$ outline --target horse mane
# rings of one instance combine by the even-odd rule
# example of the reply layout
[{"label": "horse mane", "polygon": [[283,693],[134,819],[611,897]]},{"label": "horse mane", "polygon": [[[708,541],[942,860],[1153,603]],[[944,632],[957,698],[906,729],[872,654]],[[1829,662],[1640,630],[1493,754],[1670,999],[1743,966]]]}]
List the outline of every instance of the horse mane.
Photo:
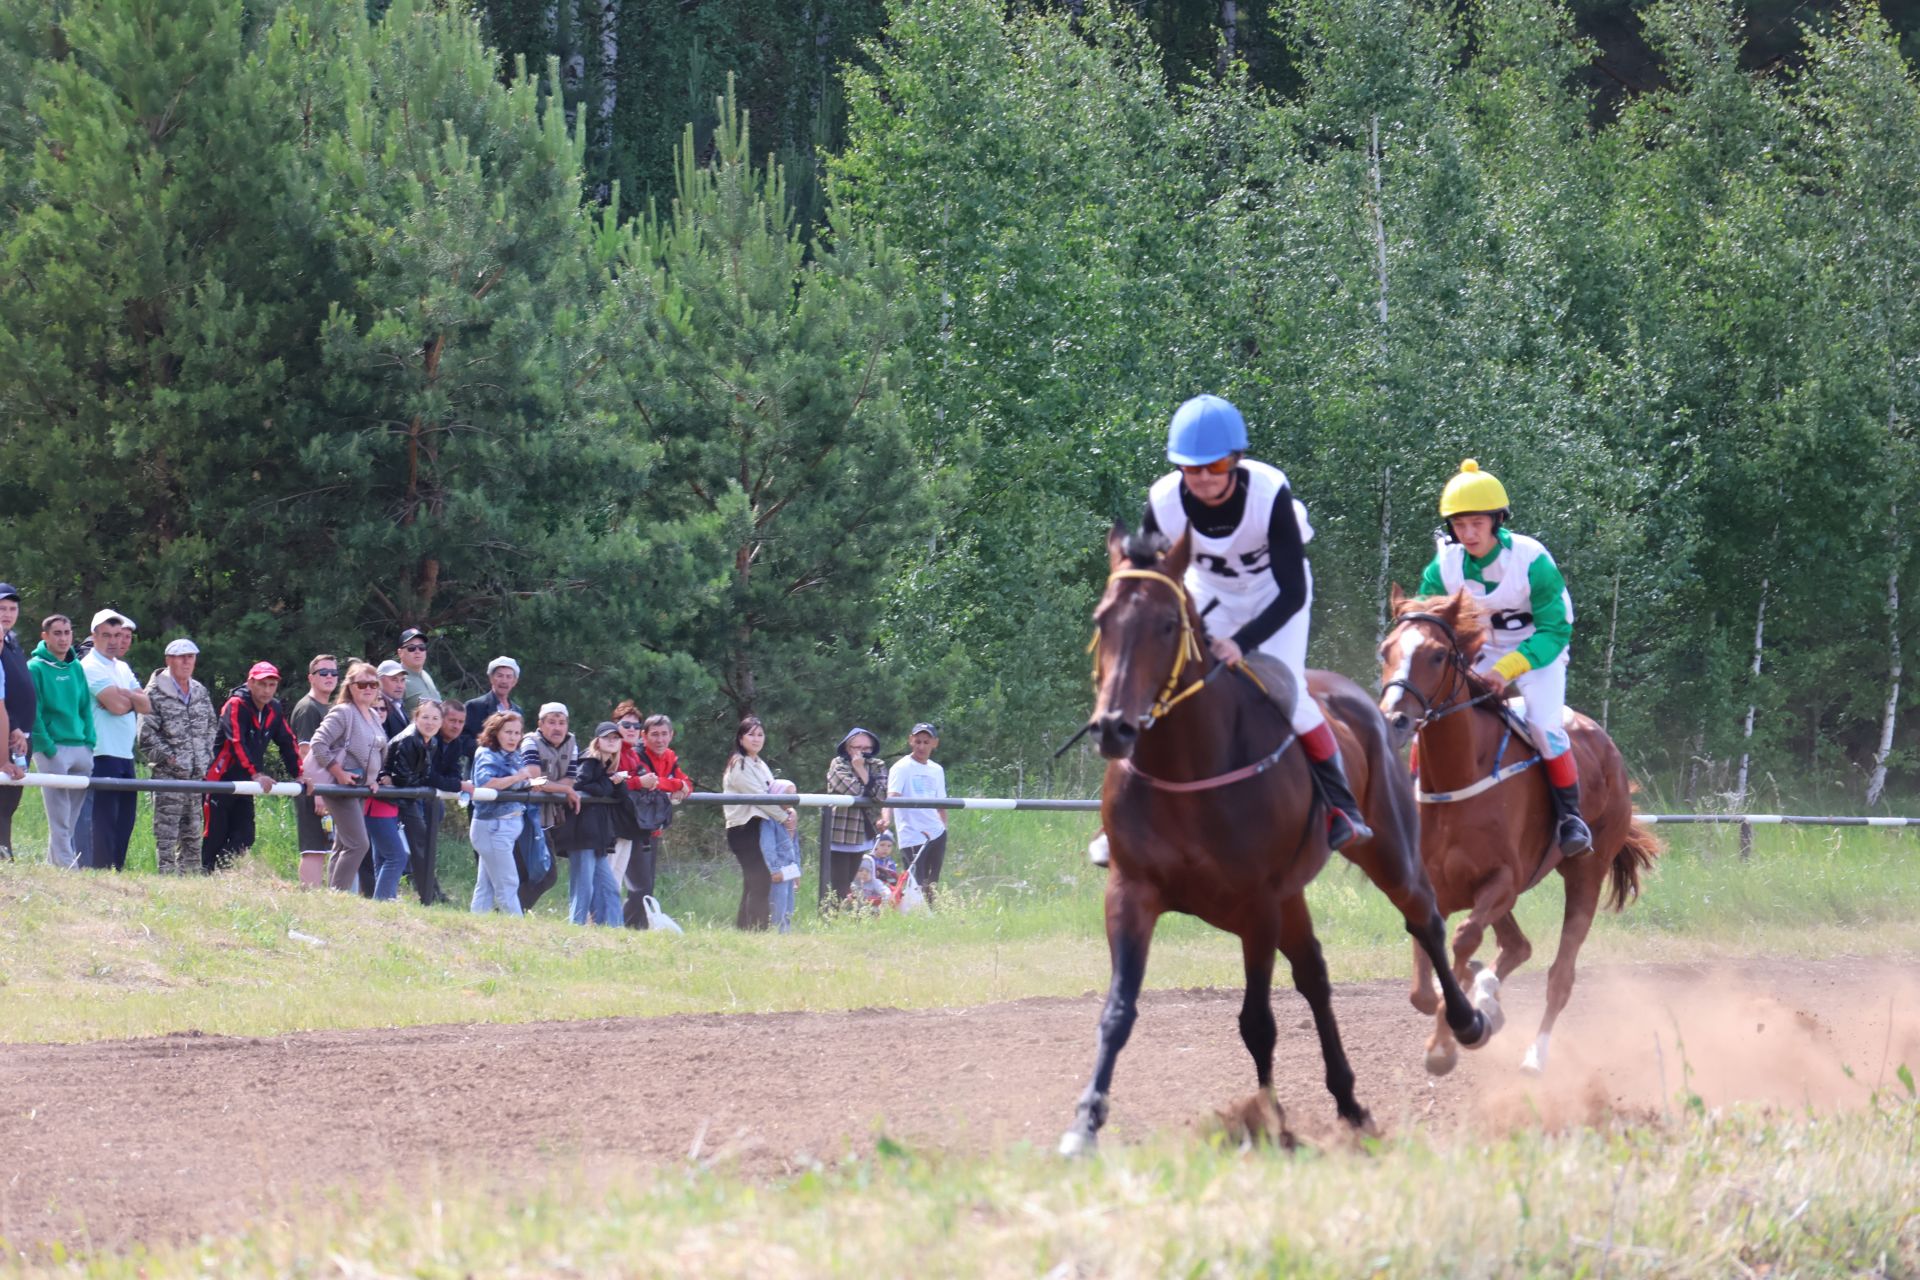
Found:
[{"label": "horse mane", "polygon": [[1122,550],[1131,567],[1138,569],[1156,569],[1161,559],[1170,548],[1166,538],[1158,533],[1150,533],[1143,529],[1137,529],[1127,534]]},{"label": "horse mane", "polygon": [[1423,597],[1408,597],[1401,600],[1393,615],[1397,618],[1409,613],[1431,613],[1450,618],[1461,654],[1470,661],[1478,655],[1489,634],[1483,610],[1473,598],[1463,594],[1459,596],[1442,595]]}]

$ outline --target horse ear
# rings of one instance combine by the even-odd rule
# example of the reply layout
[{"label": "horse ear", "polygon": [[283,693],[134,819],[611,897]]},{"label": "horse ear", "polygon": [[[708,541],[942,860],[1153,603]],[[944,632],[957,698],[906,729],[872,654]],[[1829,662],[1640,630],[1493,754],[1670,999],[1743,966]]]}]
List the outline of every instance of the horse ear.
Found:
[{"label": "horse ear", "polygon": [[1462,613],[1471,607],[1471,598],[1464,585],[1449,597],[1448,603],[1442,611],[1450,623],[1457,624],[1458,620]]},{"label": "horse ear", "polygon": [[1389,616],[1397,616],[1408,598],[1396,580],[1390,585],[1389,608]]},{"label": "horse ear", "polygon": [[1177,579],[1182,577],[1190,563],[1191,555],[1190,531],[1184,529],[1180,536],[1165,555],[1162,564],[1162,570],[1169,576]]},{"label": "horse ear", "polygon": [[1118,569],[1125,558],[1125,546],[1128,534],[1122,523],[1117,520],[1111,526],[1107,542],[1110,560],[1110,571]]}]

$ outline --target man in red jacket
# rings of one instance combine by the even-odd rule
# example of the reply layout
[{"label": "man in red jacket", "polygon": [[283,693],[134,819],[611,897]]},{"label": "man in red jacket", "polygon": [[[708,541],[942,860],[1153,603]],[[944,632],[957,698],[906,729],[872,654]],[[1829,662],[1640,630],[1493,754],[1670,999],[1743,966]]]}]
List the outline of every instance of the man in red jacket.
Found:
[{"label": "man in red jacket", "polygon": [[[620,768],[630,771],[626,786],[632,791],[663,792],[676,804],[693,791],[693,785],[670,748],[674,725],[664,713],[647,716],[641,726],[641,743],[623,746]],[[636,839],[622,874],[624,892],[623,923],[627,928],[646,929],[648,925],[643,901],[654,890],[662,826],[645,831]],[[630,703],[623,703],[615,716],[623,729],[635,713]]]},{"label": "man in red jacket", "polygon": [[[255,781],[268,789],[276,781],[266,770],[268,749],[277,746],[287,778],[300,778],[300,759],[297,745],[276,696],[281,676],[274,664],[263,661],[252,665],[245,687],[235,690],[220,712],[221,737],[207,780],[228,782]],[[252,796],[209,795],[205,807],[205,835],[202,848],[202,868],[207,873],[230,867],[236,856],[244,856],[256,839],[254,803]]]}]

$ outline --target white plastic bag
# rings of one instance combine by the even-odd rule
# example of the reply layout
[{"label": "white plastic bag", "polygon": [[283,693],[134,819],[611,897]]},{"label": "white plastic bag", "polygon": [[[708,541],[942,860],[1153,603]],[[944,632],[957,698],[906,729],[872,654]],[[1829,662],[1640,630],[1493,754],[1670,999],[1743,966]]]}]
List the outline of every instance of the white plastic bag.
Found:
[{"label": "white plastic bag", "polygon": [[684,932],[680,925],[662,910],[655,897],[651,895],[643,895],[642,904],[649,929],[677,934]]},{"label": "white plastic bag", "polygon": [[901,892],[897,908],[902,914],[928,910],[928,906],[924,892],[916,878],[909,870],[906,874],[906,884]]}]

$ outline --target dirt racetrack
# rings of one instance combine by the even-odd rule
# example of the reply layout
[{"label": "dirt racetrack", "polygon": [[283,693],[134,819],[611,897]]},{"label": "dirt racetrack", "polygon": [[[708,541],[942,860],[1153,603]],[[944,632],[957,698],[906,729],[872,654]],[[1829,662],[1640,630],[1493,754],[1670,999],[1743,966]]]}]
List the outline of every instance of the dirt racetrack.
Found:
[{"label": "dirt racetrack", "polygon": [[[0,1048],[0,1234],[20,1249],[51,1240],[107,1248],[229,1230],[296,1212],[302,1195],[342,1188],[371,1191],[429,1170],[479,1172],[502,1179],[703,1159],[768,1176],[870,1150],[880,1132],[908,1146],[987,1154],[1025,1143],[1049,1150],[1067,1121],[1091,1059],[1098,995],[951,1009],[661,1018],[308,1033],[256,1039],[185,1034],[131,1041]],[[1363,1099],[1387,1133],[1587,1123],[1613,1113],[1657,1115],[1691,1069],[1690,1087],[1712,1105],[1742,1100],[1821,1108],[1855,1105],[1904,1062],[1920,1071],[1920,977],[1890,962],[1843,960],[1809,963],[1769,960],[1713,969],[1675,966],[1597,968],[1585,974],[1555,1038],[1548,1076],[1535,1082],[1516,1070],[1540,1014],[1545,968],[1535,964],[1508,984],[1506,1032],[1437,1082],[1420,1067],[1427,1020],[1412,1012],[1399,981],[1339,987],[1335,1006]],[[1150,991],[1117,1077],[1108,1143],[1194,1126],[1251,1089],[1252,1070],[1236,1033],[1237,990]],[[1279,1092],[1294,1130],[1311,1142],[1338,1138],[1305,1003],[1286,988],[1276,993]]]}]

